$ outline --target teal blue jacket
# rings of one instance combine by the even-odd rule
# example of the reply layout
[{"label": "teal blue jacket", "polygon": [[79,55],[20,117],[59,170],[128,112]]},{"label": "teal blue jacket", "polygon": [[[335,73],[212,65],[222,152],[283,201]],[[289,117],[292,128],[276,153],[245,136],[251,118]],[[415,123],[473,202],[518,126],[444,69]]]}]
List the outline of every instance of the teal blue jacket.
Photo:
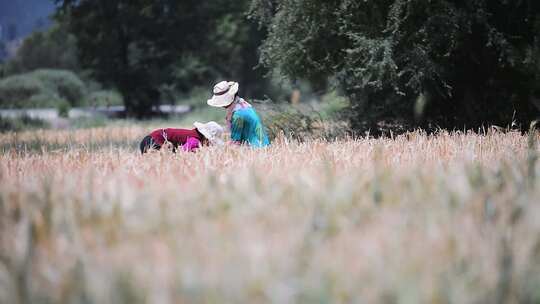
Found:
[{"label": "teal blue jacket", "polygon": [[265,147],[270,145],[270,141],[260,118],[252,107],[237,110],[233,113],[231,121],[231,139],[236,142],[239,142],[243,144],[248,144],[253,147]]}]

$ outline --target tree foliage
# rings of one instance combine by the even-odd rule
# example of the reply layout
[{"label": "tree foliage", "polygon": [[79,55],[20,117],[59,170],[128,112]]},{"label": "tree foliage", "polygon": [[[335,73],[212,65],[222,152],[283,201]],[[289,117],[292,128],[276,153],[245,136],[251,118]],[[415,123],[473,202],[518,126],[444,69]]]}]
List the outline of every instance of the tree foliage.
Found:
[{"label": "tree foliage", "polygon": [[3,64],[5,60],[8,55],[5,43],[2,41],[0,41],[0,69],[1,67],[0,73],[0,77],[1,77],[4,70],[3,69]]},{"label": "tree foliage", "polygon": [[36,32],[32,34],[24,40],[21,46],[18,50],[15,57],[6,62],[5,73],[9,75],[24,73],[38,69],[58,69],[78,71],[79,67],[77,56],[76,40],[74,36],[69,34],[63,26],[59,24],[55,24],[52,28],[44,32]]},{"label": "tree foliage", "polygon": [[251,12],[270,33],[263,45],[261,62],[268,66],[272,66],[291,78],[307,78],[313,80],[335,77],[352,103],[352,124],[357,127],[365,126],[366,122],[389,118],[400,119],[422,125],[430,122],[445,127],[474,127],[488,123],[508,125],[512,120],[525,124],[538,116],[540,106],[538,99],[540,84],[540,2],[533,0],[473,0],[467,1],[449,0],[252,0]]},{"label": "tree foliage", "polygon": [[249,90],[257,90],[262,83],[262,71],[253,71],[258,62],[257,49],[260,43],[262,34],[255,25],[249,23],[245,15],[248,3],[244,1],[142,0],[57,0],[59,7],[57,17],[69,25],[70,31],[77,37],[81,62],[85,68],[91,69],[99,80],[107,84],[115,86],[123,95],[127,107],[134,115],[143,116],[148,113],[150,108],[162,99],[165,91],[186,92],[196,86],[210,87],[217,78],[233,78],[243,82],[243,87]]}]

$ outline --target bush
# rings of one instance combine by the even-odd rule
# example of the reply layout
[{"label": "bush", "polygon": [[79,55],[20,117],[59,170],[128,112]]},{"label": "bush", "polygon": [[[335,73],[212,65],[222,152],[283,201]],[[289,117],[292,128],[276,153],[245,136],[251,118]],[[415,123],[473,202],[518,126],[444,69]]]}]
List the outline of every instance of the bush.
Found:
[{"label": "bush", "polygon": [[31,97],[42,95],[49,95],[49,93],[46,94],[47,89],[44,83],[28,74],[12,76],[0,81],[0,105],[4,108],[12,108],[23,107],[40,106],[38,105],[31,104]]},{"label": "bush", "polygon": [[287,137],[302,141],[307,139],[318,138],[332,139],[345,136],[349,133],[348,125],[338,120],[334,120],[335,117],[328,114],[324,115],[310,106],[304,105],[299,105],[293,106],[289,104],[283,104],[268,102],[258,102],[257,108],[260,115],[261,115],[268,133],[271,140],[282,134]]},{"label": "bush", "polygon": [[58,112],[58,114],[61,118],[62,117],[66,118],[69,117],[69,112],[71,107],[68,101],[63,100],[59,102],[58,103],[56,107]]},{"label": "bush", "polygon": [[48,69],[46,70],[37,70],[31,73],[30,74],[44,83],[50,88],[57,92],[59,96],[67,100],[71,106],[78,106],[82,104],[86,91],[85,85],[75,73],[63,70],[52,70]]},{"label": "bush", "polygon": [[0,81],[0,107],[5,108],[51,107],[57,107],[59,102],[67,101],[72,106],[77,106],[81,105],[86,90],[83,82],[73,72],[58,70],[39,70],[32,72],[8,77]]},{"label": "bush", "polygon": [[295,108],[291,108],[289,109],[273,113],[266,119],[265,119],[267,130],[271,139],[275,138],[282,133],[286,136],[298,139],[304,139],[312,136],[316,127],[316,123],[320,121],[317,116],[307,114]]},{"label": "bush", "polygon": [[123,98],[121,94],[116,91],[106,90],[98,90],[100,91],[93,92],[88,95],[85,100],[85,104],[92,107],[105,106],[114,106],[123,104]]},{"label": "bush", "polygon": [[0,117],[0,132],[17,131],[25,130],[27,129],[46,128],[49,126],[44,120],[32,118],[28,116],[23,116],[16,118],[4,118]]},{"label": "bush", "polygon": [[348,98],[341,96],[336,92],[332,91],[322,97],[320,111],[319,109],[321,115],[323,119],[339,119],[341,115],[350,105]]},{"label": "bush", "polygon": [[58,107],[60,104],[67,103],[67,101],[59,96],[55,93],[48,92],[44,92],[39,94],[34,95],[29,98],[26,106],[15,105],[14,108],[25,108],[34,107],[39,108]]}]

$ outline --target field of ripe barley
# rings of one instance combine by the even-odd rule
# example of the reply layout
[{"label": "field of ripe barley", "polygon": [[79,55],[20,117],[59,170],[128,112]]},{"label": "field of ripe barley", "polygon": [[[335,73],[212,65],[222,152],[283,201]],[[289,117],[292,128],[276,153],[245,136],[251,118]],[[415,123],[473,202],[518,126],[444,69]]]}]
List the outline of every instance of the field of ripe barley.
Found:
[{"label": "field of ripe barley", "polygon": [[30,133],[7,133],[0,136],[0,303],[538,303],[540,299],[540,175],[538,134],[489,131],[484,134],[440,132],[437,136],[416,132],[389,139],[346,139],[329,142],[317,140],[298,142],[279,137],[269,149],[256,150],[235,146],[204,148],[196,153],[173,154],[163,151],[140,156],[136,145],[147,130],[136,126],[67,131],[38,131]]}]

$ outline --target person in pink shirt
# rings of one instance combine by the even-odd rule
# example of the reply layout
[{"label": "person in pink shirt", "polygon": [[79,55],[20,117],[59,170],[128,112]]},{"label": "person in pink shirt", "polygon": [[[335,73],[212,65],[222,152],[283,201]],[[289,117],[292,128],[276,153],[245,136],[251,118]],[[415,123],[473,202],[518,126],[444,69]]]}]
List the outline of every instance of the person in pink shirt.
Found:
[{"label": "person in pink shirt", "polygon": [[189,152],[195,151],[201,146],[211,144],[224,145],[221,137],[223,133],[223,128],[215,122],[212,121],[207,123],[194,122],[195,129],[180,129],[172,128],[158,129],[153,131],[148,135],[144,137],[140,144],[140,150],[142,155],[152,149],[159,150],[167,142],[172,144],[174,153],[180,148],[184,151]]}]

